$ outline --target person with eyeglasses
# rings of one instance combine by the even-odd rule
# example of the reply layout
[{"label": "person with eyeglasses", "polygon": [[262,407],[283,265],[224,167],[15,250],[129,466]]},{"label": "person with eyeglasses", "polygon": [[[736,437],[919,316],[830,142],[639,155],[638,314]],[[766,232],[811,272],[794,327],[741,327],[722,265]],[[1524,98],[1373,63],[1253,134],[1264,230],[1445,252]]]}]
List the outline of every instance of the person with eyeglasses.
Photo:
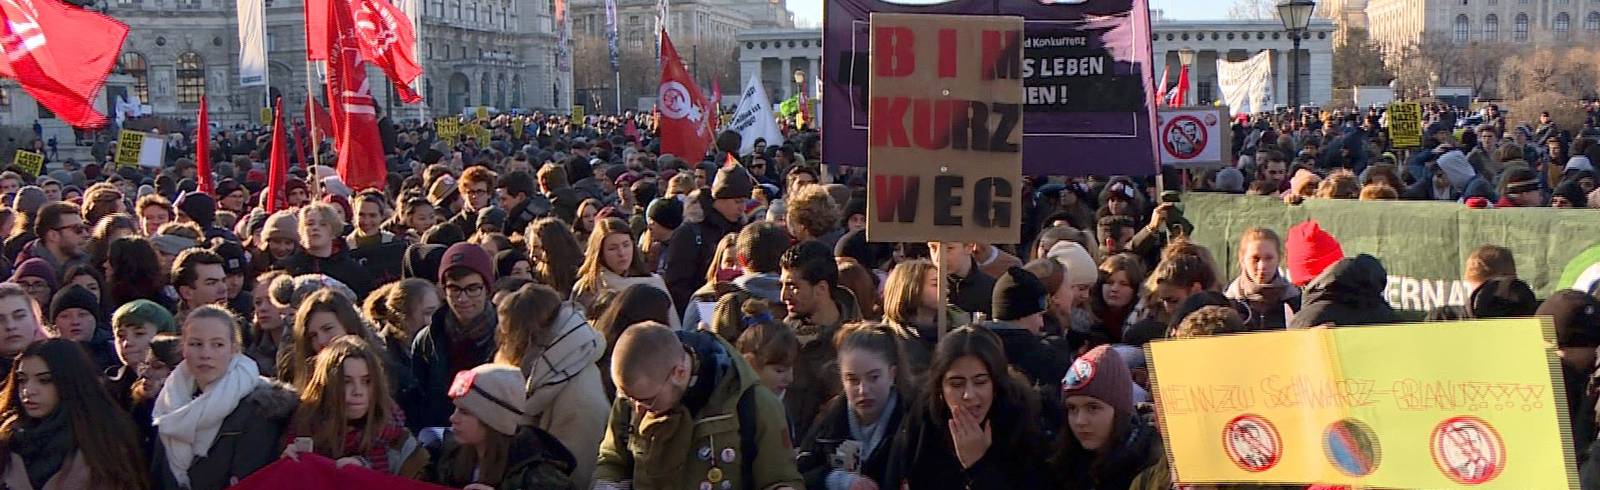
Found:
[{"label": "person with eyeglasses", "polygon": [[444,293],[446,306],[435,313],[430,325],[417,332],[412,344],[411,368],[418,383],[419,399],[424,400],[417,413],[407,413],[408,419],[414,419],[413,426],[440,427],[448,425],[452,408],[445,393],[454,374],[491,361],[496,348],[495,330],[498,322],[496,314],[489,300],[490,288],[496,278],[492,259],[483,248],[475,244],[463,242],[452,245],[445,252],[439,266],[437,279]]},{"label": "person with eyeglasses", "polygon": [[447,222],[455,224],[462,230],[475,230],[479,211],[496,205],[495,194],[495,189],[498,179],[498,175],[487,167],[481,166],[474,166],[466,170],[457,182],[458,191],[463,200],[463,207],[459,213],[450,218]]},{"label": "person with eyeglasses", "polygon": [[88,226],[80,215],[78,206],[70,203],[59,202],[48,204],[40,208],[34,226],[34,232],[38,238],[24,247],[15,262],[19,264],[31,258],[38,258],[44,260],[58,277],[67,263],[77,259],[83,255],[84,246],[88,240],[90,235]]}]

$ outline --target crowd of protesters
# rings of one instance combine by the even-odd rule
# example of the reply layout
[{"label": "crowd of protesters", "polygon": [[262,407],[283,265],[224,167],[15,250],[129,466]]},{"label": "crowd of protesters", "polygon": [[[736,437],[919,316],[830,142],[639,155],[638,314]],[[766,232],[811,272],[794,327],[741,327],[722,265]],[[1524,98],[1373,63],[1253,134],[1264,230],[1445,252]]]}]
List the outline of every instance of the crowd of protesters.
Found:
[{"label": "crowd of protesters", "polygon": [[[710,154],[687,159],[661,152],[644,114],[570,120],[559,116],[495,117],[490,140],[441,140],[429,125],[382,123],[391,172],[387,189],[349,189],[321,155],[295,166],[283,189],[289,208],[270,212],[262,206],[270,141],[255,131],[214,131],[213,192],[201,192],[195,162],[180,154],[159,169],[55,162],[43,177],[0,173],[0,230],[5,230],[0,309],[0,486],[10,489],[222,489],[279,459],[317,455],[350,465],[457,488],[870,489],[1175,489],[1155,417],[1143,344],[1159,339],[1400,321],[1383,297],[1384,265],[1367,254],[1349,254],[1315,222],[1242,233],[1236,257],[1221,257],[1187,239],[1194,226],[1149,178],[1027,178],[1022,244],[868,242],[864,172],[821,163],[816,131],[744,147],[736,133],[720,133]],[[1191,176],[1195,189],[1283,196],[1285,201],[1354,197],[1458,200],[1471,205],[1585,207],[1600,147],[1586,129],[1541,128],[1531,135],[1494,117],[1459,134],[1436,109],[1426,148],[1396,159],[1376,113],[1302,119],[1270,116],[1238,121],[1238,164]],[[1586,464],[1596,432],[1591,376],[1600,342],[1600,304],[1589,290],[1562,290],[1541,304],[1519,278],[1510,250],[1485,244],[1465,263],[1470,302],[1428,313],[1434,319],[1552,315],[1558,336],[1575,450]],[[1223,277],[1223,260],[1237,260],[1238,277]]]}]

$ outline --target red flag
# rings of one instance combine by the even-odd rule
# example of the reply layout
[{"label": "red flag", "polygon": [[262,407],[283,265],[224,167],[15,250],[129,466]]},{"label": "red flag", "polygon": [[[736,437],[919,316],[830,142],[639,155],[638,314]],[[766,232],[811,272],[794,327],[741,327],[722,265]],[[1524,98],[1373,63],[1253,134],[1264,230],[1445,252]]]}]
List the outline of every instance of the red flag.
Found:
[{"label": "red flag", "polygon": [[386,184],[387,168],[377,126],[375,101],[370,93],[369,84],[360,54],[360,43],[349,8],[338,8],[342,2],[330,2],[329,47],[327,88],[331,111],[332,127],[338,159],[336,166],[341,180],[353,190],[358,191],[370,188],[382,188]]},{"label": "red flag", "polygon": [[1167,80],[1170,68],[1170,64],[1163,67],[1162,75],[1156,84],[1156,96],[1158,101],[1165,103],[1167,92]]},{"label": "red flag", "polygon": [[709,115],[704,98],[692,78],[684,67],[667,33],[663,31],[661,35],[661,65],[662,69],[658,90],[658,106],[660,114],[659,132],[662,153],[669,153],[689,161],[697,161],[704,156],[710,141],[710,132],[705,120]]},{"label": "red flag", "polygon": [[380,68],[389,79],[402,101],[408,104],[422,102],[422,97],[410,86],[424,71],[416,59],[416,37],[411,21],[401,9],[386,0],[347,0],[354,22],[355,32],[362,57]]},{"label": "red flag", "polygon": [[1183,65],[1180,70],[1177,85],[1174,89],[1171,95],[1170,107],[1181,107],[1186,105],[1188,92],[1189,78],[1189,65]]},{"label": "red flag", "polygon": [[[195,138],[196,151],[195,155],[196,163],[196,172],[198,183],[198,190],[203,193],[215,195],[214,175],[212,173],[209,152],[209,133],[207,107],[207,98],[202,95],[198,111],[198,126]],[[214,196],[221,199],[221,196]]]},{"label": "red flag", "polygon": [[624,125],[623,133],[630,141],[637,142],[639,138],[639,133],[637,125],[633,118],[629,118]]},{"label": "red flag", "polygon": [[114,67],[128,31],[127,26],[102,14],[67,5],[59,0],[9,0],[0,3],[0,48],[6,55],[0,59],[0,76],[16,79],[26,92],[64,121],[75,127],[102,127],[108,120],[94,108],[94,103],[110,70]]},{"label": "red flag", "polygon": [[265,191],[264,206],[269,213],[285,209],[288,205],[286,188],[289,166],[281,96],[275,102],[271,148],[271,153],[269,162],[268,185]]},{"label": "red flag", "polygon": [[305,26],[307,45],[307,60],[325,60],[329,57],[326,41],[327,37],[329,0],[304,0]]}]

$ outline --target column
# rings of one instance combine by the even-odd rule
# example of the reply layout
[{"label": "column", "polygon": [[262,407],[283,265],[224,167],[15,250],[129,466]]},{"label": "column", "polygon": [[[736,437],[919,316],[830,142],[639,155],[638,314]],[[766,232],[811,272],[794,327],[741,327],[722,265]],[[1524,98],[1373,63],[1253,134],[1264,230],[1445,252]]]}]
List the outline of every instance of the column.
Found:
[{"label": "column", "polygon": [[1321,49],[1309,50],[1309,72],[1308,93],[1303,97],[1306,102],[1327,105],[1333,99],[1332,74],[1333,66],[1332,62],[1333,54],[1331,50]]},{"label": "column", "polygon": [[[1200,63],[1200,54],[1197,50],[1194,54],[1194,59],[1188,67],[1189,71],[1189,76],[1184,91],[1185,99],[1179,102],[1181,106],[1189,106],[1195,104],[1198,100],[1198,93],[1196,92],[1197,82],[1199,78],[1197,67]],[[1182,61],[1180,58],[1180,65]]]},{"label": "column", "polygon": [[807,77],[808,97],[815,99],[821,92],[822,88],[815,83],[822,77],[820,61],[819,59],[806,54],[808,62]]},{"label": "column", "polygon": [[1290,52],[1286,49],[1277,49],[1272,52],[1275,74],[1275,79],[1273,103],[1286,106],[1290,103],[1289,98],[1289,81],[1293,74]]},{"label": "column", "polygon": [[759,56],[753,53],[745,53],[740,62],[740,86],[738,89],[742,95],[745,83],[753,76],[759,77],[761,62]]},{"label": "column", "polygon": [[780,83],[782,95],[778,100],[784,100],[794,95],[794,88],[792,78],[793,69],[789,57],[784,56],[780,58],[782,68],[780,76]]}]

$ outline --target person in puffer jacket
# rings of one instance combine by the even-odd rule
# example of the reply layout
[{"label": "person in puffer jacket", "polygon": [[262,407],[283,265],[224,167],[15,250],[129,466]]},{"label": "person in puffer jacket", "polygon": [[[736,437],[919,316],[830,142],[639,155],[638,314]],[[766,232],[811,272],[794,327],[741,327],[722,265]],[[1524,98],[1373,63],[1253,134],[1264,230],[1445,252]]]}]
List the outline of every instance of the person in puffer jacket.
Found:
[{"label": "person in puffer jacket", "polygon": [[1294,329],[1310,328],[1327,324],[1338,326],[1371,325],[1396,322],[1400,320],[1382,295],[1387,281],[1386,271],[1377,259],[1366,254],[1339,260],[1305,286],[1303,307],[1290,323],[1289,328]]},{"label": "person in puffer jacket", "polygon": [[611,405],[606,396],[597,362],[605,351],[605,339],[588,322],[576,304],[562,301],[554,290],[544,285],[528,284],[507,296],[498,306],[497,351],[494,358],[497,363],[518,366],[527,380],[524,424],[549,432],[577,457],[572,479],[579,487],[587,488],[595,468],[599,447],[605,432]]}]

